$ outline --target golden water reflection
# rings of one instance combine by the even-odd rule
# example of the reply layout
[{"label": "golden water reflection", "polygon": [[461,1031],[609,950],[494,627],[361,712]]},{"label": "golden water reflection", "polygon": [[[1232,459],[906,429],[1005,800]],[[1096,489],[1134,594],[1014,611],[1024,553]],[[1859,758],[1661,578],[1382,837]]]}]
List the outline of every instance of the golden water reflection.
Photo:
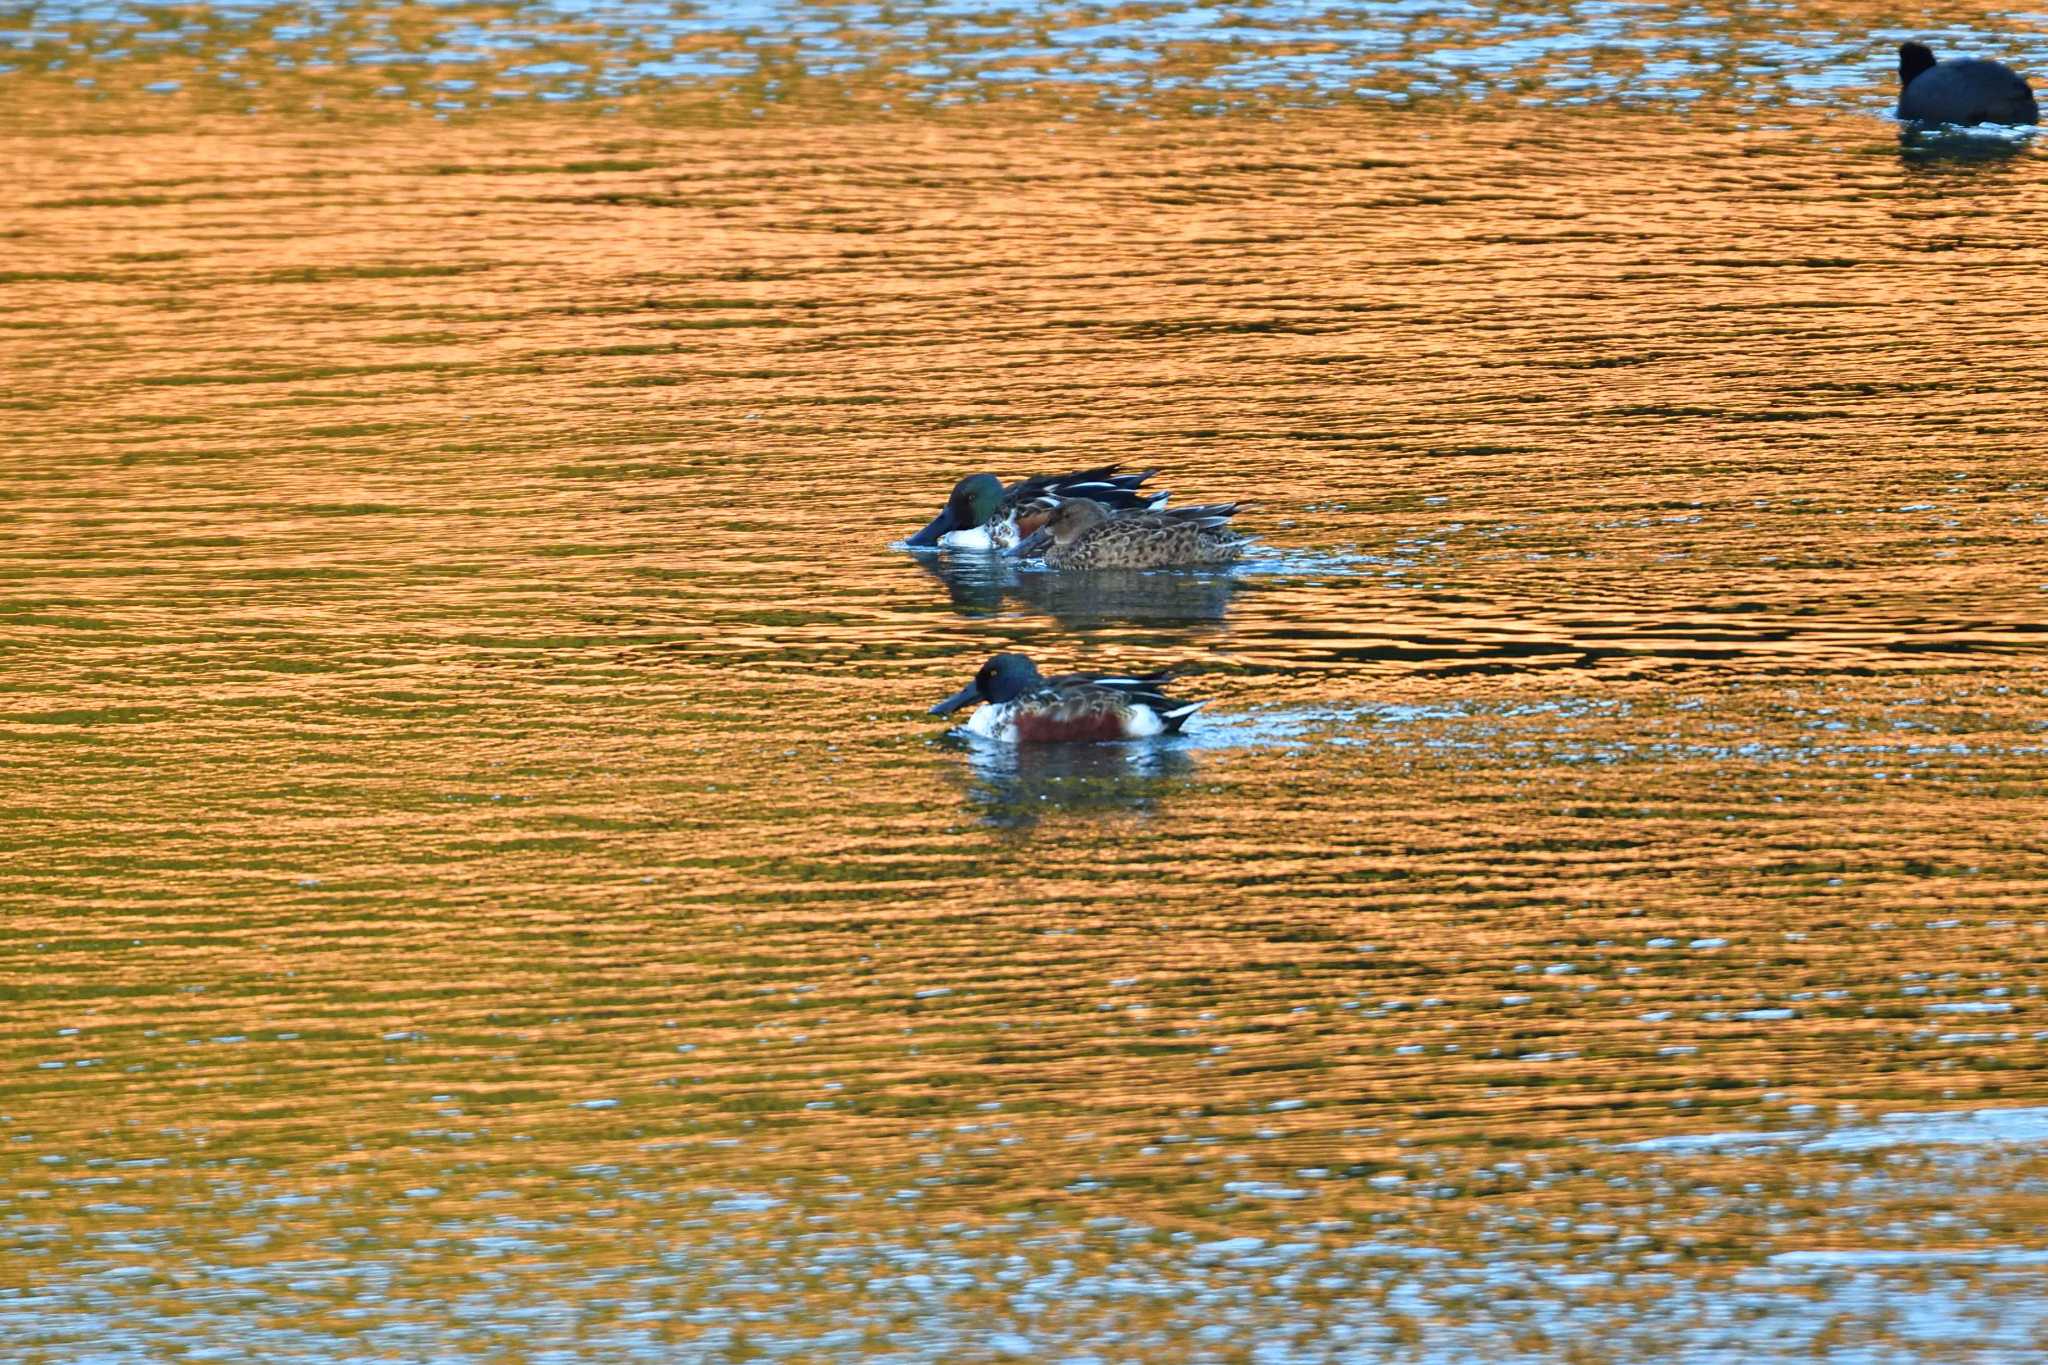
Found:
[{"label": "golden water reflection", "polygon": [[[1988,165],[1903,163],[1888,128],[1752,130],[1623,110],[1329,111],[1293,119],[1042,119],[1030,110],[693,131],[637,120],[123,122],[15,133],[1,355],[13,457],[0,465],[0,900],[0,1332],[51,1358],[430,1356],[1242,1356],[1650,1360],[1695,1345],[2018,1360],[2041,1333],[2044,524],[2038,429],[2044,192],[2033,155]],[[1098,460],[1161,466],[1181,501],[1247,497],[1264,556],[1235,574],[1088,589],[891,550],[962,472],[1022,474]],[[990,754],[945,738],[924,708],[1004,647],[1056,668],[1180,666],[1208,708],[1181,743],[1074,755]]]}]

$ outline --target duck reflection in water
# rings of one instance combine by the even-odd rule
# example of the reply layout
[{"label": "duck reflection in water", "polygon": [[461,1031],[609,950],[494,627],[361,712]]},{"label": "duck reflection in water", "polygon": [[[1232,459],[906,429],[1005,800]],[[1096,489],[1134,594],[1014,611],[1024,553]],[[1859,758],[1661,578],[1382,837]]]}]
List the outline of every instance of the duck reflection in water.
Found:
[{"label": "duck reflection in water", "polygon": [[1152,572],[1131,570],[1101,570],[1083,574],[1063,574],[1021,564],[1017,559],[987,556],[909,557],[919,568],[945,584],[952,604],[963,616],[994,616],[1014,602],[1051,616],[1070,630],[1118,620],[1141,620],[1172,624],[1221,622],[1241,581],[1225,571]]},{"label": "duck reflection in water", "polygon": [[985,821],[1000,826],[1029,826],[1050,811],[1092,812],[1121,811],[1147,813],[1194,780],[1197,760],[1178,737],[1105,744],[1007,744],[954,733],[940,743],[964,750],[966,799],[982,810]]},{"label": "duck reflection in water", "polygon": [[1905,125],[1898,132],[1899,158],[1905,166],[1920,172],[2009,161],[2028,148],[2033,136],[2033,130],[2016,131],[2005,129],[1990,133],[1969,128]]}]

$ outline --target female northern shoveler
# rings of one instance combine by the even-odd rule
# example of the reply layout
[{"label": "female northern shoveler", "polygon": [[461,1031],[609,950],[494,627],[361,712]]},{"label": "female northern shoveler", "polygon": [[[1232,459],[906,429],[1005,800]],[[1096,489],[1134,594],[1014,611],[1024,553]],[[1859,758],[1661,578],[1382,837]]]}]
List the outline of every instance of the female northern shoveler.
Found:
[{"label": "female northern shoveler", "polygon": [[1044,522],[1043,533],[1051,542],[1043,554],[1049,569],[1145,569],[1227,564],[1240,558],[1249,539],[1229,529],[1228,521],[1239,509],[1239,504],[1214,504],[1168,510],[1116,512],[1089,498],[1062,499]]},{"label": "female northern shoveler", "polygon": [[[1064,474],[1029,478],[1006,488],[994,474],[969,475],[957,482],[943,510],[925,527],[906,539],[905,544],[914,547],[940,546],[953,549],[1009,550],[1036,530],[1059,498],[1074,496],[1095,499],[1114,509],[1151,509],[1165,505],[1168,493],[1140,491],[1140,487],[1156,470],[1119,474],[1119,466],[1113,465]],[[1039,509],[1034,520],[1025,509]]]},{"label": "female northern shoveler", "polygon": [[931,715],[946,715],[975,702],[983,702],[964,727],[970,734],[1010,743],[1117,740],[1175,733],[1203,703],[1178,704],[1159,691],[1169,675],[1164,672],[1135,676],[1072,674],[1046,679],[1027,656],[1001,653],[989,660],[964,689],[931,708]]}]

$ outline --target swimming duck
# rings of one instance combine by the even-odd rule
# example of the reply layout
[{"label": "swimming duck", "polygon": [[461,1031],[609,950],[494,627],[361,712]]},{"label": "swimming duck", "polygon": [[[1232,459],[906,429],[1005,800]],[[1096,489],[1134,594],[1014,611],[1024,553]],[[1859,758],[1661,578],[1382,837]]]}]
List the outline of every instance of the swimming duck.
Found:
[{"label": "swimming duck", "polygon": [[979,473],[958,480],[943,510],[925,527],[906,539],[905,544],[915,547],[939,546],[952,549],[1011,549],[1038,528],[1044,515],[1034,520],[1020,516],[1021,510],[1042,503],[1048,516],[1054,499],[1070,496],[1090,497],[1118,509],[1156,508],[1166,503],[1168,493],[1141,491],[1140,486],[1158,471],[1146,470],[1128,474],[1118,473],[1120,466],[1110,465],[1071,473],[1030,478],[1006,488],[994,474]]},{"label": "swimming duck", "polygon": [[1916,41],[1908,41],[1899,48],[1899,73],[1901,89],[1896,112],[1901,121],[1931,124],[2035,124],[2040,120],[2036,100],[2026,81],[2006,65],[1986,59],[1964,58],[1937,62],[1930,48]]},{"label": "swimming duck", "polygon": [[1166,672],[1137,675],[1070,674],[1047,678],[1023,654],[1007,653],[992,657],[965,688],[930,708],[931,714],[944,716],[975,702],[982,703],[964,726],[969,734],[1008,743],[1118,740],[1178,733],[1187,719],[1205,703],[1176,703],[1159,690],[1169,676]]},{"label": "swimming duck", "polygon": [[1239,504],[1213,504],[1166,510],[1117,512],[1090,498],[1063,498],[1045,520],[1040,536],[1050,541],[1043,553],[1048,569],[1145,569],[1229,564],[1240,558],[1249,539],[1228,529],[1228,521],[1239,509]]}]

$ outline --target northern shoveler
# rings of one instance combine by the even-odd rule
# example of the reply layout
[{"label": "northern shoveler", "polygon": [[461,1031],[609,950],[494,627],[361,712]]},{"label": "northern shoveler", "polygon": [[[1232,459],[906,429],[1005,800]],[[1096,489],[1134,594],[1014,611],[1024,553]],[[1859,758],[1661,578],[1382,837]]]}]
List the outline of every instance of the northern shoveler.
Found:
[{"label": "northern shoveler", "polygon": [[905,540],[907,546],[976,550],[1009,550],[1036,530],[1061,497],[1088,497],[1114,509],[1155,509],[1166,504],[1168,493],[1144,491],[1139,487],[1158,471],[1119,473],[1119,466],[1111,465],[1059,475],[1037,476],[1007,487],[992,473],[968,475],[955,485],[943,510],[926,526]]},{"label": "northern shoveler", "polygon": [[1146,569],[1227,564],[1241,558],[1249,538],[1231,530],[1227,524],[1241,504],[1213,504],[1166,510],[1118,512],[1086,497],[1062,499],[1046,518],[1039,539],[1048,542],[1043,554],[1048,569]]},{"label": "northern shoveler", "polygon": [[1008,743],[1115,740],[1178,733],[1187,718],[1205,703],[1178,704],[1159,690],[1170,675],[1164,672],[1140,675],[1067,674],[1046,679],[1026,655],[1009,653],[993,656],[965,688],[929,709],[931,714],[944,716],[978,701],[982,703],[963,727],[971,734]]}]

